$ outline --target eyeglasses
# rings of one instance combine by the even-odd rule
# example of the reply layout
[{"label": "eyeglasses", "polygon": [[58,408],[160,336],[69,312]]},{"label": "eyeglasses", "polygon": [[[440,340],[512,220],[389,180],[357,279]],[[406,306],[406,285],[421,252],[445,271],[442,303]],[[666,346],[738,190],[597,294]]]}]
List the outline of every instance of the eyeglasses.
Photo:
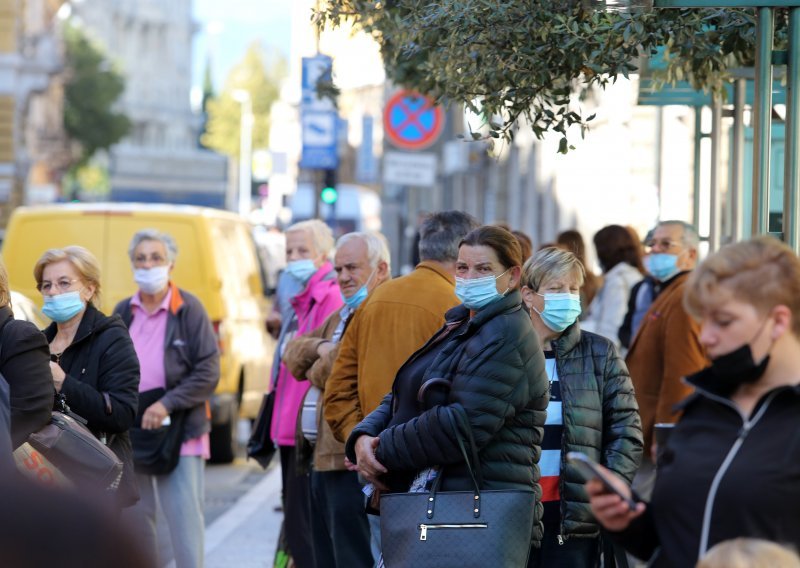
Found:
[{"label": "eyeglasses", "polygon": [[644,243],[648,253],[649,252],[657,250],[661,250],[665,251],[677,246],[681,246],[681,243],[667,239],[654,239]]},{"label": "eyeglasses", "polygon": [[62,293],[68,291],[75,282],[79,282],[79,279],[73,279],[61,278],[57,282],[53,283],[49,281],[44,281],[40,284],[39,289],[42,293],[49,293],[55,289]]},{"label": "eyeglasses", "polygon": [[149,256],[145,254],[139,254],[133,257],[133,263],[136,265],[141,265],[145,264],[149,261],[152,265],[157,266],[165,265],[168,260],[158,253],[154,253]]}]

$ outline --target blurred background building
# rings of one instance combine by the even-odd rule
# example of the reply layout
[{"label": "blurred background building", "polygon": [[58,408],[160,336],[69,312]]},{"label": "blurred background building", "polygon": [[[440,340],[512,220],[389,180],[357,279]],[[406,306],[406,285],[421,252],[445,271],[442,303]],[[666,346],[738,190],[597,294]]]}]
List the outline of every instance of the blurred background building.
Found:
[{"label": "blurred background building", "polygon": [[132,122],[130,134],[111,149],[107,158],[111,201],[172,202],[224,207],[227,181],[227,160],[217,154],[198,148],[197,142],[201,126],[201,117],[192,111],[190,101],[193,38],[196,28],[192,14],[192,0],[173,0],[166,2],[155,0],[84,0],[73,3],[71,21],[99,43],[125,76],[126,89],[118,103],[118,109]]}]

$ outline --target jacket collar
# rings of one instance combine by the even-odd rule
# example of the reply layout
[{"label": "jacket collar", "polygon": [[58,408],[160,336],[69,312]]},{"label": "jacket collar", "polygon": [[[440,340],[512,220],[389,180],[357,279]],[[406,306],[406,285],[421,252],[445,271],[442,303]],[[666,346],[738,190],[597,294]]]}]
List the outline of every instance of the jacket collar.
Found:
[{"label": "jacket collar", "polygon": [[444,269],[440,263],[433,261],[423,260],[416,266],[415,270],[430,270],[446,280],[452,285],[455,286],[455,278],[453,274]]},{"label": "jacket collar", "polygon": [[318,302],[325,298],[327,292],[327,287],[317,285],[322,281],[328,279],[333,269],[331,261],[326,261],[310,278],[305,288],[290,300],[293,306],[311,301]]},{"label": "jacket collar", "polygon": [[581,332],[578,320],[563,331],[561,335],[552,342],[557,357],[561,358],[566,354],[573,350],[580,342],[581,338]]},{"label": "jacket collar", "polygon": [[[72,344],[78,343],[93,333],[110,325],[110,319],[97,310],[92,303],[88,303],[81,320],[73,340]],[[57,331],[57,324],[53,322],[43,331],[49,343],[54,339]]]},{"label": "jacket collar", "polygon": [[179,289],[171,280],[169,286],[171,290],[171,296],[169,306],[169,311],[172,315],[176,315],[185,303]]}]

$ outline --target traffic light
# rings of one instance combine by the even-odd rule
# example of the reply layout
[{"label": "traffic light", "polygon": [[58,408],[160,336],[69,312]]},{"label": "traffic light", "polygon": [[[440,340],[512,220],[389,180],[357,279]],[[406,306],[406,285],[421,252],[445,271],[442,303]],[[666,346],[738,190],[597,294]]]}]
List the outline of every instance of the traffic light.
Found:
[{"label": "traffic light", "polygon": [[338,194],[336,187],[336,169],[329,169],[324,171],[324,179],[320,197],[323,203],[331,205],[337,202]]}]

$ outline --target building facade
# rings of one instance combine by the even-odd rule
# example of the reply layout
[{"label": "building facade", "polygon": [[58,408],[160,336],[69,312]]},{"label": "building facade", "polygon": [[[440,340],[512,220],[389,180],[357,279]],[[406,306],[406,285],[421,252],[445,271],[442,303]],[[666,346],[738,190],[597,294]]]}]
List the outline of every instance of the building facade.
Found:
[{"label": "building facade", "polygon": [[126,87],[117,107],[132,121],[131,133],[109,152],[109,171],[112,201],[172,202],[224,207],[227,176],[227,160],[220,155],[198,148],[197,143],[201,120],[192,110],[190,105],[192,41],[195,30],[191,0],[173,0],[166,2],[155,0],[84,0],[74,5],[73,22],[104,47],[108,57],[125,76]]}]

